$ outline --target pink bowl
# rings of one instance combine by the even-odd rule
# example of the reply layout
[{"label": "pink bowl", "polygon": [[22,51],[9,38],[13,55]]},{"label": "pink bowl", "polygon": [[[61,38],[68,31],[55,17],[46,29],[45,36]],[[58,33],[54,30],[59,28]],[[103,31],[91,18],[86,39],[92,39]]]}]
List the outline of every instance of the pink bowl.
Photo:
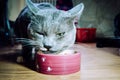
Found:
[{"label": "pink bowl", "polygon": [[67,55],[59,55],[49,54],[45,54],[37,53],[37,59],[36,57],[37,61],[36,59],[37,68],[38,72],[46,74],[59,75],[69,74],[77,72],[80,70],[80,56],[81,58],[80,53],[71,54]]}]

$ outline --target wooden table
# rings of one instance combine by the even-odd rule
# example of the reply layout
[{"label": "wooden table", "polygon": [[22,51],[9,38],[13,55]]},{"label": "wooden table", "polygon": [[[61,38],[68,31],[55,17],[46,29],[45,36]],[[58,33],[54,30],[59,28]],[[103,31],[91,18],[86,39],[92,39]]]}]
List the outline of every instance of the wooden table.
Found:
[{"label": "wooden table", "polygon": [[72,74],[66,75],[48,75],[42,74],[30,69],[30,68],[24,66],[24,65],[16,63],[15,61],[16,57],[16,55],[19,51],[20,49],[21,48],[17,46],[10,48],[12,47],[2,48],[0,50],[0,80],[120,80],[120,56],[117,55],[118,51],[118,49],[116,48],[96,48],[96,47],[95,43],[88,43],[90,44],[82,43],[78,43],[74,45],[73,48],[74,49],[77,51],[79,51],[81,54],[81,70],[78,72]]}]

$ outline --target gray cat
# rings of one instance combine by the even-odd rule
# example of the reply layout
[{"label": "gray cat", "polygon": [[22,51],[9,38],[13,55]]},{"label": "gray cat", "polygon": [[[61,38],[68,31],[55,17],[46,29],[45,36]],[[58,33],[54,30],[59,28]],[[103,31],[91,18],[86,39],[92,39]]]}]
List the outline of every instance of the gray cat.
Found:
[{"label": "gray cat", "polygon": [[[18,36],[17,40],[21,42],[23,45],[23,56],[28,59],[33,58],[34,56],[35,50],[40,50],[44,52],[45,53],[50,53],[55,54],[53,53],[58,53],[70,47],[74,44],[75,40],[76,32],[76,27],[74,23],[75,23],[76,19],[79,19],[81,15],[84,8],[84,7],[83,3],[80,4],[76,6],[70,10],[66,11],[56,9],[54,6],[49,3],[34,3],[29,0],[26,0],[27,5],[28,6],[23,9],[18,17],[15,22],[15,26],[14,27],[17,38]],[[32,54],[30,53],[31,51],[32,53]]]}]

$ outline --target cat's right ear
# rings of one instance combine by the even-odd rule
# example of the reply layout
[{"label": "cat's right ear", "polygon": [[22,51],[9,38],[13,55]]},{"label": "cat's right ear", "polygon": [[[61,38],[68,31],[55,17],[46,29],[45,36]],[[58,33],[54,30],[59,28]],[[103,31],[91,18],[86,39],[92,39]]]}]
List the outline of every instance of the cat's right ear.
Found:
[{"label": "cat's right ear", "polygon": [[85,4],[81,3],[79,4],[68,11],[68,13],[72,14],[71,15],[71,17],[74,17],[79,19],[84,9],[84,5]]},{"label": "cat's right ear", "polygon": [[37,14],[39,12],[39,8],[30,0],[26,0],[26,3],[28,7],[33,14]]}]

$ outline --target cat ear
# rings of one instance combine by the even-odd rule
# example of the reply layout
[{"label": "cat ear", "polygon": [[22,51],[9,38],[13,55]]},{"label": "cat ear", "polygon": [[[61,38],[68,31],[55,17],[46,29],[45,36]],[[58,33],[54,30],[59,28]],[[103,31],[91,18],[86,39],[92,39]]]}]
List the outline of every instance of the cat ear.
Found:
[{"label": "cat ear", "polygon": [[79,19],[82,13],[84,8],[84,4],[82,3],[79,4],[68,11],[68,14],[69,12],[72,16],[73,17],[77,18],[78,19]]},{"label": "cat ear", "polygon": [[39,10],[39,8],[30,0],[26,0],[26,3],[28,7],[33,14],[37,14]]}]

